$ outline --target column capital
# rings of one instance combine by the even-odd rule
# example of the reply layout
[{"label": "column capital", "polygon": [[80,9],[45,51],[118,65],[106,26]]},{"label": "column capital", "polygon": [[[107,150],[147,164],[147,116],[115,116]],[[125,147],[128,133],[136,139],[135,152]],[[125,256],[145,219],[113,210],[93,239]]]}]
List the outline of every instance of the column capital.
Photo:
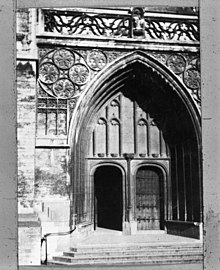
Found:
[{"label": "column capital", "polygon": [[134,158],[134,154],[132,153],[124,153],[123,155],[126,160],[129,161],[133,159]]}]

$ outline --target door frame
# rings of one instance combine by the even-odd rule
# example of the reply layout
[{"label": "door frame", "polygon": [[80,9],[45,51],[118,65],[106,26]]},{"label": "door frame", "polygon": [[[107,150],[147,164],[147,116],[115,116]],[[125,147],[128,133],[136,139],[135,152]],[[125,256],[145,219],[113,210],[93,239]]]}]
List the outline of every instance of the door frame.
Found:
[{"label": "door frame", "polygon": [[91,191],[92,197],[91,205],[92,215],[92,219],[94,227],[94,230],[96,230],[95,209],[95,173],[98,168],[106,166],[110,166],[118,168],[121,172],[122,182],[122,230],[123,228],[123,224],[125,220],[125,205],[126,201],[125,186],[125,180],[126,174],[125,167],[121,164],[117,162],[111,161],[103,161],[97,160],[97,164],[93,165],[90,171]]},{"label": "door frame", "polygon": [[167,169],[166,166],[159,161],[145,161],[140,163],[133,168],[132,174],[133,190],[134,190],[133,195],[134,196],[133,201],[134,205],[133,206],[134,212],[133,214],[135,222],[137,222],[136,215],[136,179],[138,170],[143,167],[154,167],[159,169],[162,173],[162,178],[163,184],[162,182],[163,190],[163,203],[164,203],[163,207],[164,219],[163,218],[164,224],[164,231],[165,229],[165,221],[167,220],[168,214],[168,198],[171,198],[171,189],[167,188],[170,187],[169,166]]}]

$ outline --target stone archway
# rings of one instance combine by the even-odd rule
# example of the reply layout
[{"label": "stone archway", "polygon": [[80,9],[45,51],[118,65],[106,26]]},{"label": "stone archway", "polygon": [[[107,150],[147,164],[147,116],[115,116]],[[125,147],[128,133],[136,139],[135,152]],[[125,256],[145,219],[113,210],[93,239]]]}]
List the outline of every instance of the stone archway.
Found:
[{"label": "stone archway", "polygon": [[[99,118],[104,123],[105,119],[100,118],[100,112],[103,107],[119,93],[132,102],[135,102],[141,110],[150,115],[154,125],[162,132],[164,139],[170,150],[170,166],[171,166],[169,191],[170,197],[168,198],[169,210],[166,219],[166,225],[171,233],[181,233],[181,224],[187,225],[191,228],[197,222],[201,222],[202,218],[201,170],[201,139],[200,116],[197,108],[192,98],[189,93],[170,71],[165,69],[160,63],[145,54],[141,52],[135,52],[115,61],[108,69],[104,69],[96,79],[90,85],[85,93],[81,96],[73,116],[69,138],[72,149],[72,162],[77,161],[77,166],[75,166],[72,173],[73,185],[73,203],[79,222],[92,221],[91,209],[91,203],[87,198],[87,193],[91,193],[90,188],[89,177],[88,158],[93,158],[88,156],[92,133]],[[160,153],[154,155],[144,157],[155,160],[162,158]],[[193,234],[198,235],[198,228],[193,228]],[[121,151],[118,156],[122,157],[125,152]],[[138,158],[137,153],[134,153],[137,160]],[[118,120],[111,118],[115,121],[119,124]]]}]

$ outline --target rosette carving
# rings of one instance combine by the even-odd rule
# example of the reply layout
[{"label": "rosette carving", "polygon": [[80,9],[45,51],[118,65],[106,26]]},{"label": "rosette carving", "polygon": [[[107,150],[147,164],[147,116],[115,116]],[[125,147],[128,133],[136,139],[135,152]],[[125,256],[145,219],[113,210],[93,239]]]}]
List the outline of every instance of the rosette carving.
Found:
[{"label": "rosette carving", "polygon": [[59,49],[61,50],[57,50],[54,54],[54,62],[59,68],[64,69],[69,69],[73,65],[75,60],[74,57],[73,52],[72,54],[69,50],[63,49]]},{"label": "rosette carving", "polygon": [[87,62],[90,68],[96,71],[98,71],[102,69],[107,63],[107,58],[105,54],[101,51],[97,50],[96,50],[89,52],[89,53],[87,57]]},{"label": "rosette carving", "polygon": [[82,85],[86,83],[88,81],[89,77],[89,70],[85,65],[78,63],[80,64],[75,64],[69,71],[69,76],[72,81],[76,84],[78,85]]},{"label": "rosette carving", "polygon": [[59,71],[57,67],[53,64],[49,63],[45,63],[40,67],[39,72],[39,78],[42,82],[47,84],[51,84],[57,81],[57,80],[59,76]]},{"label": "rosette carving", "polygon": [[192,89],[196,89],[200,88],[200,73],[197,69],[193,68],[188,68],[184,73],[184,82],[188,88]]},{"label": "rosette carving", "polygon": [[174,73],[178,75],[184,72],[184,71],[186,67],[186,61],[183,56],[176,54],[172,54],[174,55],[170,55],[167,60],[167,65]]},{"label": "rosette carving", "polygon": [[56,96],[60,98],[70,98],[74,96],[75,92],[75,87],[73,83],[70,80],[66,79],[59,79],[53,86],[53,90]]}]

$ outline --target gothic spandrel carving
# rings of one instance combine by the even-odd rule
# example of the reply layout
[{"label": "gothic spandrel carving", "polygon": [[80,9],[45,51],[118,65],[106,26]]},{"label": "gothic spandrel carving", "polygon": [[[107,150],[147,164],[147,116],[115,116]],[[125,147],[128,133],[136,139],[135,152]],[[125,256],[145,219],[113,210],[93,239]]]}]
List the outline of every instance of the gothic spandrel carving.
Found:
[{"label": "gothic spandrel carving", "polygon": [[[90,71],[84,58],[78,53],[69,49],[59,49],[48,50],[45,55],[45,48],[42,49],[44,53],[40,60],[39,75],[39,83],[42,89],[49,94],[55,97],[62,98],[72,98],[79,94],[83,90],[83,86],[86,84],[90,77]],[[39,54],[42,55],[41,48]]]},{"label": "gothic spandrel carving", "polygon": [[[55,97],[72,98],[80,94],[85,88],[88,82],[90,82],[97,74],[100,71],[109,63],[115,60],[120,56],[125,54],[125,52],[116,52],[93,49],[89,50],[75,50],[68,48],[62,49],[64,48],[39,48],[40,67],[39,68],[39,83],[44,90],[49,94]],[[67,87],[62,87],[62,85],[67,85]]]},{"label": "gothic spandrel carving", "polygon": [[155,53],[150,53],[151,57],[152,56],[160,62],[168,67],[185,85],[188,89],[192,96],[199,106],[200,106],[201,101],[200,76],[200,60],[198,55],[197,54],[179,53],[170,54],[166,53],[167,54]]},{"label": "gothic spandrel carving", "polygon": [[[44,57],[40,57],[39,78],[39,82],[41,94],[41,97],[44,91],[51,96],[60,99],[69,99],[71,102],[68,104],[75,104],[69,107],[69,119],[70,119],[77,99],[82,92],[91,80],[95,78],[101,70],[107,66],[108,64],[122,56],[128,53],[124,51],[99,50],[95,49],[76,50],[69,48],[44,48],[40,48],[39,55]],[[200,64],[198,55],[186,53],[155,53],[157,52],[148,54],[155,58],[174,73],[186,86],[198,105],[200,105],[201,98],[200,87],[200,73],[199,68]],[[70,99],[74,99],[72,103]]]}]

